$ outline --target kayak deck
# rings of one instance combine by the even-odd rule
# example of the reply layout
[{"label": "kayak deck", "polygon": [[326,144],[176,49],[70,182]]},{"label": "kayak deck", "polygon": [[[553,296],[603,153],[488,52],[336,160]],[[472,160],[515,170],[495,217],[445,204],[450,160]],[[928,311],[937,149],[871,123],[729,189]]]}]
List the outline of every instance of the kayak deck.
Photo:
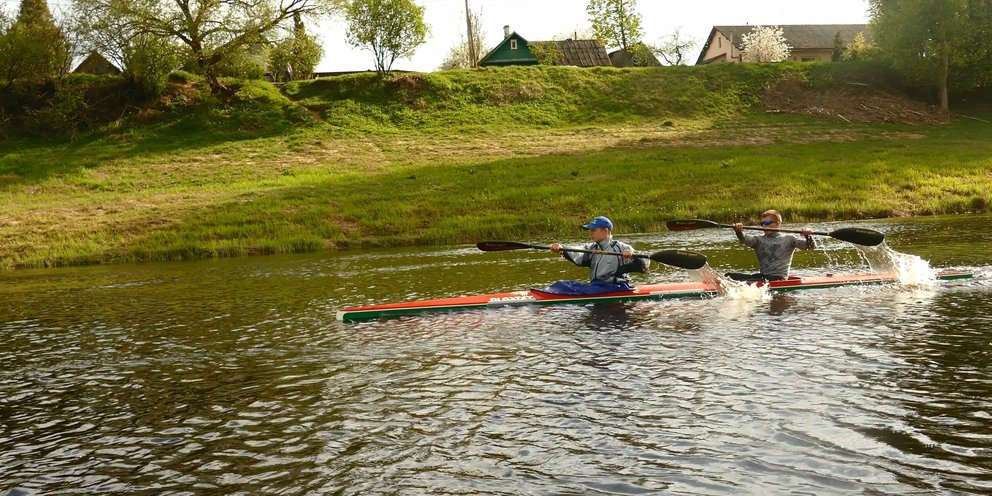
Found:
[{"label": "kayak deck", "polygon": [[[641,285],[630,291],[612,292],[593,295],[563,295],[548,293],[538,290],[529,290],[375,305],[349,308],[338,311],[336,315],[337,320],[346,322],[427,312],[439,312],[508,306],[560,304],[582,304],[711,297],[721,293],[720,282],[690,282]],[[898,281],[896,274],[853,274],[849,275],[834,275],[793,278],[781,281],[757,282],[755,286],[768,286],[770,291],[781,292],[796,290],[893,283]],[[940,280],[966,279],[972,277],[971,273],[959,271],[942,271],[936,276]]]}]

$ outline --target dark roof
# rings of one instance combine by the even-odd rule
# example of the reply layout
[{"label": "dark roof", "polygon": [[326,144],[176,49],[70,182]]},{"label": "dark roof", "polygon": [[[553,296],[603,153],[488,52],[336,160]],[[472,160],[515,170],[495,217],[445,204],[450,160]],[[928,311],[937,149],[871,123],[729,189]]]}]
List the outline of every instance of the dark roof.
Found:
[{"label": "dark roof", "polygon": [[565,40],[563,41],[556,41],[563,55],[563,60],[561,65],[569,65],[582,67],[601,66],[612,66],[611,61],[607,54],[604,46],[598,40]]},{"label": "dark roof", "polygon": [[628,50],[617,50],[608,54],[611,63],[615,67],[633,67],[638,65],[646,67],[662,66],[660,62],[651,50],[645,46],[640,51],[639,55],[641,60],[635,60],[635,54]]},{"label": "dark roof", "polygon": [[[867,24],[826,24],[822,25],[769,25],[768,27],[780,27],[787,44],[792,50],[827,49],[833,49],[835,35],[839,32],[845,44],[851,42],[857,33],[864,32],[866,41],[871,42],[871,33]],[[714,26],[701,51],[697,63],[703,62],[702,58],[707,51],[715,33],[719,32],[731,39],[734,46],[740,49],[742,36],[753,30],[756,25],[744,25],[742,26]]]},{"label": "dark roof", "polygon": [[91,51],[89,55],[72,71],[75,73],[110,74],[121,74],[122,71],[118,68],[104,56],[95,51]]}]

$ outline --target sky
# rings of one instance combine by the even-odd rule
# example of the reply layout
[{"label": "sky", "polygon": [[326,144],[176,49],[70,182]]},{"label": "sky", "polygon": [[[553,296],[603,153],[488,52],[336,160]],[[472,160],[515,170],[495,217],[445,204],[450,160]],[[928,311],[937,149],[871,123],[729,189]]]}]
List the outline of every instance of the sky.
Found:
[{"label": "sky", "polygon": [[[656,43],[679,28],[683,36],[697,40],[696,55],[714,25],[848,24],[863,24],[868,22],[868,0],[833,0],[829,2],[813,2],[806,0],[710,0],[698,3],[681,0],[639,0],[636,7],[642,18],[642,26],[647,44]],[[589,29],[590,25],[586,11],[588,0],[469,0],[470,9],[481,12],[482,30],[484,34],[484,54],[503,40],[503,26],[507,25],[525,39],[538,41]],[[425,8],[425,17],[431,31],[426,43],[418,48],[413,58],[396,60],[393,69],[426,72],[435,70],[449,53],[451,47],[459,43],[466,31],[465,0],[413,0]],[[318,36],[326,52],[316,69],[320,72],[373,70],[374,62],[371,52],[350,46],[345,40],[346,24],[339,19],[324,21],[308,30]],[[71,6],[71,0],[47,0],[55,15]],[[15,12],[21,0],[0,0],[7,12]]]},{"label": "sky", "polygon": [[[833,0],[829,2],[813,2],[805,0],[710,0],[698,3],[681,0],[639,0],[636,8],[641,15],[645,43],[656,43],[679,28],[683,36],[697,40],[696,52],[689,63],[693,63],[713,25],[850,24],[865,24],[869,20],[867,0]],[[588,0],[469,0],[470,10],[481,11],[484,37],[484,54],[503,40],[503,26],[507,25],[526,40],[548,40],[560,35],[589,29],[590,25],[586,11]],[[412,58],[396,60],[393,69],[427,72],[436,69],[448,54],[452,46],[458,44],[466,31],[465,0],[413,0],[425,8],[425,19],[432,30],[427,42],[419,47]],[[372,52],[352,47],[345,42],[346,25],[342,20],[323,22],[316,31],[325,49],[325,55],[316,70],[321,71],[369,70],[375,68]]]}]

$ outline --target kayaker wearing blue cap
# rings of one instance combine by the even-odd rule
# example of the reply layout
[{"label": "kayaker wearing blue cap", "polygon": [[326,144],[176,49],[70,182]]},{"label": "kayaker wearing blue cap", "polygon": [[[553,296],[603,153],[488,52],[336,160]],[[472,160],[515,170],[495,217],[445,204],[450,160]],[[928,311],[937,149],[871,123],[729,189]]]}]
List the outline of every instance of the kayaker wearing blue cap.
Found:
[{"label": "kayaker wearing blue cap", "polygon": [[650,265],[650,259],[644,258],[634,258],[635,251],[630,245],[613,239],[612,235],[613,223],[606,216],[598,216],[581,228],[589,230],[593,243],[584,245],[581,249],[612,252],[617,255],[605,255],[570,252],[559,243],[554,243],[549,247],[552,252],[559,253],[566,259],[579,266],[590,267],[590,282],[597,285],[609,284],[618,285],[619,290],[630,289],[628,273],[635,272],[646,272]]}]

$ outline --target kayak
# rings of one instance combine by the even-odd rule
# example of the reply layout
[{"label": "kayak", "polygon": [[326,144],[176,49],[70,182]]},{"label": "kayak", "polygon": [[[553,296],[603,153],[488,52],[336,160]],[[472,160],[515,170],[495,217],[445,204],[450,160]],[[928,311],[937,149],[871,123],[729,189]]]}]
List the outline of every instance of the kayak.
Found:
[{"label": "kayak", "polygon": [[[577,304],[603,303],[712,297],[721,294],[720,282],[688,282],[640,285],[632,290],[591,295],[568,295],[554,294],[534,289],[500,293],[374,305],[349,308],[338,311],[336,315],[337,320],[346,322],[398,316],[424,312],[444,312],[473,309],[528,305]],[[750,283],[756,286],[768,286],[770,291],[779,292],[807,289],[817,289],[848,286],[894,283],[899,280],[895,273],[877,273],[870,274],[832,275],[808,277],[793,277],[788,280]],[[940,280],[968,279],[972,277],[972,273],[960,271],[942,271],[936,276]]]}]

